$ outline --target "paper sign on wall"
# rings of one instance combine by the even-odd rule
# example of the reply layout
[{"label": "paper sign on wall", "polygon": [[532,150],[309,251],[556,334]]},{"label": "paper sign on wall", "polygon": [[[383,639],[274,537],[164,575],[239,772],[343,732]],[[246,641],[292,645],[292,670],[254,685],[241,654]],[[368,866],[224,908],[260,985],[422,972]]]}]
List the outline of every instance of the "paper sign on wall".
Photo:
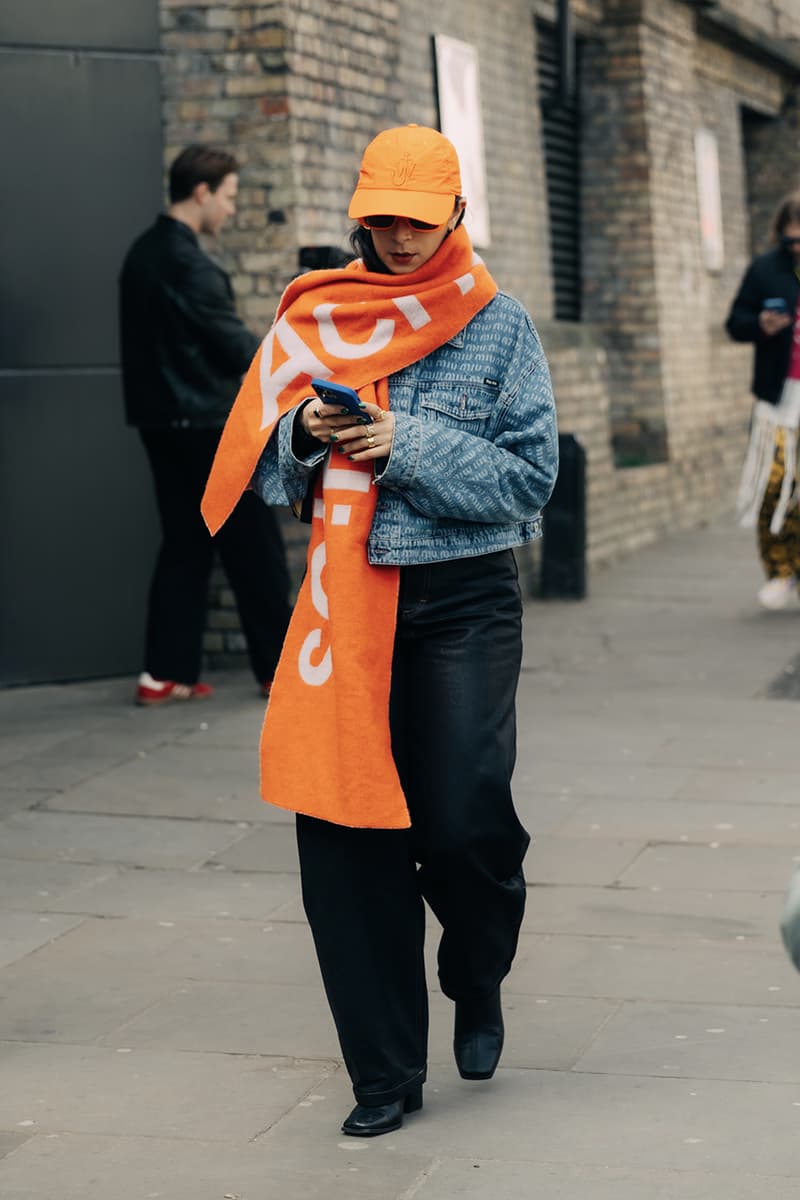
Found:
[{"label": "paper sign on wall", "polygon": [[700,128],[695,131],[695,155],[701,240],[704,263],[709,272],[720,272],[724,265],[724,250],[718,148],[716,136],[708,129]]},{"label": "paper sign on wall", "polygon": [[463,192],[467,200],[465,223],[474,244],[479,247],[490,246],[490,232],[481,107],[480,103],[478,55],[474,46],[446,36],[434,35],[434,42],[441,132],[454,144],[460,160]]}]

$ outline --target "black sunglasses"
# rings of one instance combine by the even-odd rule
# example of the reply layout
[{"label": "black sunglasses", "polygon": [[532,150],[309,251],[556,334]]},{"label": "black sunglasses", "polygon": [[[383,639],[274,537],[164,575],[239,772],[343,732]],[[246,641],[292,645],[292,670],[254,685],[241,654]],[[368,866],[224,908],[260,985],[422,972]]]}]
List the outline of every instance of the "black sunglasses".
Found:
[{"label": "black sunglasses", "polygon": [[796,245],[800,245],[800,237],[791,237],[783,234],[782,240],[785,246],[789,246]]},{"label": "black sunglasses", "polygon": [[447,222],[435,223],[426,222],[416,218],[400,218],[394,215],[387,214],[368,215],[360,219],[361,225],[371,230],[387,231],[392,228],[398,219],[403,219],[407,220],[412,229],[419,231],[432,231],[441,227]]}]

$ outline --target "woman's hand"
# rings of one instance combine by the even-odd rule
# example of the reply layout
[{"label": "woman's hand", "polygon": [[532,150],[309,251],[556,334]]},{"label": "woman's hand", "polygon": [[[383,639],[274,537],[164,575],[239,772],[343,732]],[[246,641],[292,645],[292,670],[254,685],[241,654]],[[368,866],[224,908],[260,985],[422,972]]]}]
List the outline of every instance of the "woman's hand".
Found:
[{"label": "woman's hand", "polygon": [[789,314],[772,311],[766,309],[759,312],[758,322],[761,329],[767,336],[772,336],[786,328],[792,323],[793,318]]},{"label": "woman's hand", "polygon": [[394,415],[372,404],[364,404],[364,416],[354,418],[351,413],[343,414],[340,407],[312,400],[302,409],[301,420],[304,430],[311,436],[324,443],[330,443],[332,451],[337,450],[355,462],[388,457],[391,451],[394,433]]}]

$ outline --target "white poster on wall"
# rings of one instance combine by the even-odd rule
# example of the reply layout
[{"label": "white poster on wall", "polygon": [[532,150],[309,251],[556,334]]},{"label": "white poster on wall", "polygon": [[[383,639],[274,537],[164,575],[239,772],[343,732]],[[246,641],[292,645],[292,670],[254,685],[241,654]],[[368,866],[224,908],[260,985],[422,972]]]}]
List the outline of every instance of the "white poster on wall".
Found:
[{"label": "white poster on wall", "polygon": [[467,200],[465,224],[476,247],[490,246],[490,229],[479,84],[479,70],[477,50],[474,46],[447,36],[435,35],[434,40],[439,111],[441,131],[454,144],[460,160],[463,193]]},{"label": "white poster on wall", "polygon": [[695,155],[701,241],[704,264],[709,272],[720,272],[724,265],[724,252],[718,146],[715,134],[707,128],[698,128],[695,133]]}]

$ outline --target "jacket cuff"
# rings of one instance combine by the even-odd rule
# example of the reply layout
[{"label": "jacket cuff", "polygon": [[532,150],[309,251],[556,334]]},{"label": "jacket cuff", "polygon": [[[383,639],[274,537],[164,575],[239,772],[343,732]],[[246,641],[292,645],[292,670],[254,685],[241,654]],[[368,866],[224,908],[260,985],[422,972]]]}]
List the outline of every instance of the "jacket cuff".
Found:
[{"label": "jacket cuff", "polygon": [[381,472],[375,472],[374,483],[401,491],[410,486],[416,474],[421,450],[421,422],[419,418],[403,414],[395,414],[394,434],[390,453]]},{"label": "jacket cuff", "polygon": [[300,467],[313,469],[324,457],[327,451],[327,446],[306,434],[302,426],[300,414],[308,401],[302,401],[295,409],[284,415],[279,424],[280,452],[282,459],[288,459]]}]

